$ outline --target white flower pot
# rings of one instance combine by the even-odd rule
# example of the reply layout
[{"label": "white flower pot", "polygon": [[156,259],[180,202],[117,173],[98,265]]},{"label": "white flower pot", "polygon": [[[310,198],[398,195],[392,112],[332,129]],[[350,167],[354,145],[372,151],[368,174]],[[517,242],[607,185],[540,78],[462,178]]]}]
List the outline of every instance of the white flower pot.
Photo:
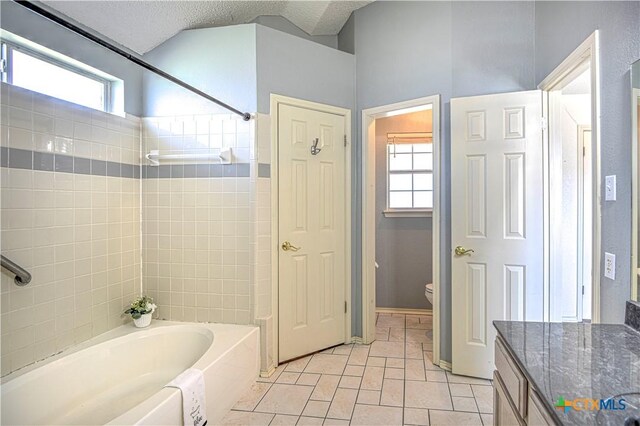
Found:
[{"label": "white flower pot", "polygon": [[133,320],[136,327],[141,328],[147,327],[150,325],[152,318],[152,313],[146,313],[148,314],[143,314],[140,318],[136,319]]}]

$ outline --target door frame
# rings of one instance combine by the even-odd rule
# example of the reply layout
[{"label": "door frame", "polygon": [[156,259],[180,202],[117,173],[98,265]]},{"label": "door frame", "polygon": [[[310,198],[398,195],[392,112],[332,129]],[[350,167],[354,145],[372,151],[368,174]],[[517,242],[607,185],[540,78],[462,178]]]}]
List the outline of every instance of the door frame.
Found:
[{"label": "door frame", "polygon": [[[592,323],[600,323],[600,312],[601,228],[602,212],[601,203],[601,192],[600,109],[599,30],[596,30],[553,70],[538,86],[545,94],[543,103],[544,119],[549,120],[549,92],[562,85],[566,79],[573,77],[576,70],[588,63],[590,71],[591,89],[592,166],[593,191],[592,196],[593,204],[592,225],[593,239],[592,266],[593,270],[592,293]],[[550,196],[549,179],[549,147],[552,142],[547,128],[544,132],[543,150],[544,162],[543,167],[545,180],[544,185],[544,207],[545,229],[544,242],[544,305],[544,321],[550,321],[550,251],[551,243],[549,207]]]},{"label": "door frame", "polygon": [[434,202],[432,216],[433,228],[432,232],[433,248],[433,291],[434,301],[432,314],[433,318],[433,363],[439,365],[440,361],[440,295],[439,291],[440,283],[440,206],[441,202],[440,179],[441,164],[440,105],[440,94],[424,97],[362,110],[362,131],[361,135],[362,147],[362,214],[361,218],[362,228],[362,255],[361,259],[362,289],[362,335],[363,343],[368,344],[375,341],[376,296],[375,239],[375,120],[381,118],[400,113],[407,113],[421,110],[427,105],[432,105],[433,117],[433,160]]},{"label": "door frame", "polygon": [[632,115],[632,235],[631,278],[631,300],[638,301],[638,283],[640,268],[638,265],[638,259],[639,255],[638,250],[638,229],[639,225],[638,220],[639,208],[638,204],[639,198],[639,183],[638,172],[639,168],[638,159],[639,152],[638,141],[639,136],[638,131],[638,110],[640,110],[640,88],[632,88],[632,103],[631,107]]},{"label": "door frame", "polygon": [[345,316],[345,343],[351,343],[352,339],[351,332],[351,320],[352,316],[351,299],[352,282],[351,277],[351,229],[352,225],[351,211],[352,207],[351,190],[351,110],[335,106],[270,93],[271,137],[271,255],[272,273],[271,278],[272,296],[273,340],[273,362],[276,367],[279,363],[279,257],[280,251],[279,242],[279,213],[278,209],[279,195],[279,141],[278,137],[279,105],[286,105],[343,116],[345,121],[346,146],[345,151],[345,264],[344,296],[348,307]]}]

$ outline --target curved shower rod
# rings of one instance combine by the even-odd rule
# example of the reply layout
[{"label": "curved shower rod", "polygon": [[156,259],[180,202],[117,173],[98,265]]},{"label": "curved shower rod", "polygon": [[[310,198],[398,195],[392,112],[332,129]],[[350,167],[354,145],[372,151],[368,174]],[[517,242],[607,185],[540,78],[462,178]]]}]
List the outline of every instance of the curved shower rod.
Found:
[{"label": "curved shower rod", "polygon": [[12,0],[16,3],[53,22],[64,27],[77,34],[91,41],[96,43],[138,65],[145,69],[170,81],[212,102],[242,117],[244,121],[249,121],[251,117],[250,113],[241,111],[219,100],[162,70],[106,41],[100,38],[47,10],[27,0]]}]

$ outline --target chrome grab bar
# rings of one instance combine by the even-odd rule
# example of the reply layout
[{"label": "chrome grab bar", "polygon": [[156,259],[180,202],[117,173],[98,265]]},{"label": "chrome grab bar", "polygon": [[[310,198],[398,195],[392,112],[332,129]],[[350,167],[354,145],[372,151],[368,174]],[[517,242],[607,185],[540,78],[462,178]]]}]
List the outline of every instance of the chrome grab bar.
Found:
[{"label": "chrome grab bar", "polygon": [[0,266],[6,269],[15,275],[14,281],[16,285],[21,286],[25,286],[31,281],[32,277],[30,273],[9,259],[3,255],[0,255]]}]

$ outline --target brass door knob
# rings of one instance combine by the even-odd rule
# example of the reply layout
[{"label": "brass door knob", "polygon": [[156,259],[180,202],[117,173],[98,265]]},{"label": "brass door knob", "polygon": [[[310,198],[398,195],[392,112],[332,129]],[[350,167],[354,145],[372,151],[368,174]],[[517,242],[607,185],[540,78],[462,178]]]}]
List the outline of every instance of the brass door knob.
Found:
[{"label": "brass door knob", "polygon": [[475,252],[474,251],[473,249],[465,249],[465,248],[461,246],[457,246],[454,250],[455,254],[459,256],[465,255],[471,253]]},{"label": "brass door knob", "polygon": [[300,247],[293,246],[289,241],[284,241],[281,246],[284,251],[295,251],[293,252],[300,250]]}]

